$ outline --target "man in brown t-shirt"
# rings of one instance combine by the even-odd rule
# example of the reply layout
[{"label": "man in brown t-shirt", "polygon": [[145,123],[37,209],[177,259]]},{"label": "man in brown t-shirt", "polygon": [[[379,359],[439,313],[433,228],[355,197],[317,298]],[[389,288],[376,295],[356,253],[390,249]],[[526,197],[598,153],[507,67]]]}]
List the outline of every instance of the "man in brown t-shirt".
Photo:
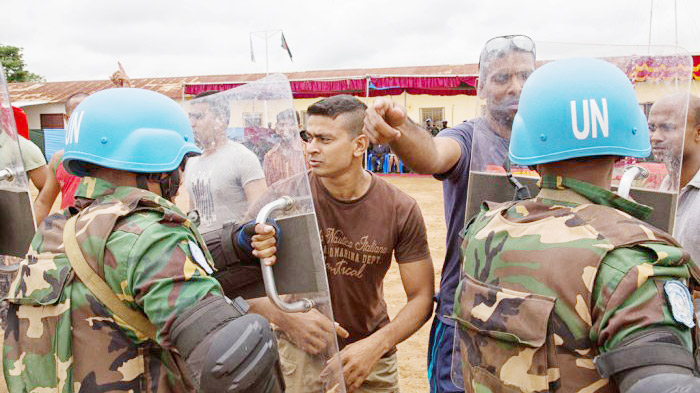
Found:
[{"label": "man in brown t-shirt", "polygon": [[[309,177],[322,241],[332,303],[332,310],[336,320],[344,378],[348,392],[398,392],[398,377],[395,346],[416,332],[430,318],[434,288],[434,272],[428,246],[424,221],[416,201],[395,187],[362,168],[362,159],[368,144],[367,137],[362,133],[365,105],[354,97],[341,95],[319,101],[308,108],[309,120],[306,134],[308,159],[311,169]],[[323,375],[323,370],[310,370],[313,364],[309,357],[324,351],[329,344],[322,338],[333,325],[319,312],[284,314],[266,301],[254,301],[253,309],[269,318],[282,332],[279,339],[280,351],[288,392],[315,392],[315,381],[310,381],[308,375]],[[396,258],[408,302],[390,322],[383,294],[383,280],[391,264],[392,254]]]}]

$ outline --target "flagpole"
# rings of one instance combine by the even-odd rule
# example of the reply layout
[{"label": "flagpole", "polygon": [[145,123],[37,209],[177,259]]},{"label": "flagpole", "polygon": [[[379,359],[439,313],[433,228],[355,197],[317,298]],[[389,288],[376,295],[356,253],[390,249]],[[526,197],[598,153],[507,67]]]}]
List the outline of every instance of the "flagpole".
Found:
[{"label": "flagpole", "polygon": [[674,0],[674,5],[675,23],[674,21],[675,29],[675,46],[678,47],[678,20],[677,15],[678,17],[677,10],[677,0]]},{"label": "flagpole", "polygon": [[365,99],[365,104],[368,105],[369,105],[369,96],[370,84],[371,80],[369,75],[366,75],[366,87],[365,94],[366,92]]},{"label": "flagpole", "polygon": [[265,31],[265,37],[266,55],[266,76],[270,75],[269,74],[268,59],[268,37],[269,39],[268,31]]},{"label": "flagpole", "polygon": [[[369,96],[370,84],[371,78],[370,80],[370,75],[365,76],[366,80],[365,99],[365,103],[368,107],[369,105]],[[366,170],[367,169],[369,168],[369,162],[368,164],[369,154],[368,149],[364,150],[363,162]],[[368,147],[369,149],[369,144]]]},{"label": "flagpole", "polygon": [[290,61],[292,59],[292,55],[288,47],[284,38],[283,30],[264,30],[266,31],[249,32],[250,38],[251,60],[253,62],[255,62],[254,51],[253,47],[252,38],[254,36],[258,38],[263,37],[265,40],[265,68],[266,66],[265,74],[269,76],[269,38],[273,37],[279,34],[282,39],[283,45],[282,47],[286,50],[290,57]]},{"label": "flagpole", "polygon": [[653,8],[653,6],[654,0],[651,0],[650,3],[651,3],[650,6],[649,29],[648,46],[648,53],[650,50],[652,33]]}]

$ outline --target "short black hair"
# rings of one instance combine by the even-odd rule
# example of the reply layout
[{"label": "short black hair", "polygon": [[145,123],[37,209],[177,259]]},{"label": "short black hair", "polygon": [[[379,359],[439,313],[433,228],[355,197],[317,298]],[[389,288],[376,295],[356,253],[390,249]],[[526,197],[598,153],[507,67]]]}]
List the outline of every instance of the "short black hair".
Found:
[{"label": "short black hair", "polygon": [[207,105],[212,112],[223,119],[228,123],[230,119],[230,106],[228,101],[224,99],[218,99],[215,97],[205,98],[221,92],[214,90],[209,90],[207,91],[201,92],[194,96],[192,103],[195,104],[203,104]]},{"label": "short black hair", "polygon": [[309,116],[323,116],[335,119],[339,116],[347,114],[347,121],[348,129],[353,137],[359,135],[362,131],[365,113],[367,106],[360,100],[350,95],[338,95],[323,99],[309,106],[307,111]]}]

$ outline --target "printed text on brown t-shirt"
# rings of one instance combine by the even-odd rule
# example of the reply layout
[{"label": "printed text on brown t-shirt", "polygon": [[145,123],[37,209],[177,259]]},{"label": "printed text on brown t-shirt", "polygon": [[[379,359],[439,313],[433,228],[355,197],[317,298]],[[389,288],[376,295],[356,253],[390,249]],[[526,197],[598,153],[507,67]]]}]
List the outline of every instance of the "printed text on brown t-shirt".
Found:
[{"label": "printed text on brown t-shirt", "polygon": [[[389,251],[388,247],[377,244],[375,239],[370,240],[368,235],[364,235],[358,240],[353,240],[346,237],[342,230],[334,228],[327,228],[321,231],[321,236],[327,271],[331,274],[357,278],[362,279],[367,265],[379,264]],[[331,264],[332,260],[338,261]]]}]

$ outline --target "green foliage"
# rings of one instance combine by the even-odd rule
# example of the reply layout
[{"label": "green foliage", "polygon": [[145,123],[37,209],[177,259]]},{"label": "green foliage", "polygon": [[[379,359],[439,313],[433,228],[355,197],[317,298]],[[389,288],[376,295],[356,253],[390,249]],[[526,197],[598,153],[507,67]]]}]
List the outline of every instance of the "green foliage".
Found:
[{"label": "green foliage", "polygon": [[24,69],[25,64],[22,58],[22,49],[20,48],[8,45],[0,45],[0,61],[5,71],[7,79],[7,82],[20,82],[43,81],[43,77],[28,71]]}]

